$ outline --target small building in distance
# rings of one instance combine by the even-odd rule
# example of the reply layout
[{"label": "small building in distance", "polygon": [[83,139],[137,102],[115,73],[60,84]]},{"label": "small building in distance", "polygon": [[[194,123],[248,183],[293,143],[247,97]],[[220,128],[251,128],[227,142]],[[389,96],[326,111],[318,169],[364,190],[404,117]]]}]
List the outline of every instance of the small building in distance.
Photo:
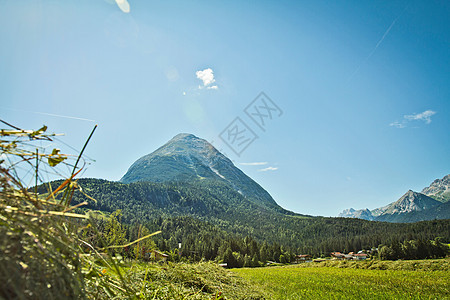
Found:
[{"label": "small building in distance", "polygon": [[312,259],[311,255],[305,254],[303,255],[296,255],[295,257],[295,261],[296,263],[300,263],[305,262],[313,260]]},{"label": "small building in distance", "polygon": [[356,260],[366,260],[368,255],[364,253],[357,253],[359,254],[355,254],[353,259]]},{"label": "small building in distance", "polygon": [[341,260],[345,259],[345,254],[338,252],[332,252],[331,255],[332,259],[335,260]]},{"label": "small building in distance", "polygon": [[368,254],[363,253],[361,251],[356,254],[353,252],[347,253],[349,254],[345,254],[338,252],[332,252],[331,255],[332,259],[335,260],[363,260],[367,259]]}]

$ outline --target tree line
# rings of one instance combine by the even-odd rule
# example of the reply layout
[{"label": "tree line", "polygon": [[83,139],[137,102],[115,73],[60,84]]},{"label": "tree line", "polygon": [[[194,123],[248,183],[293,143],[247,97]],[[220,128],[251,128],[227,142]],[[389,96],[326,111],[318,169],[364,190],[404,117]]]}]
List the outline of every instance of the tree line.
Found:
[{"label": "tree line", "polygon": [[440,238],[436,238],[433,240],[425,240],[421,239],[415,240],[406,240],[402,242],[395,240],[387,245],[380,245],[378,249],[378,257],[383,260],[413,259],[418,259],[441,258],[446,257],[449,253],[449,248],[447,244],[442,243]]},{"label": "tree line", "polygon": [[[325,253],[320,247],[314,248],[309,252],[302,252],[302,247],[297,248],[284,245],[275,242],[259,241],[249,236],[242,237],[225,231],[212,224],[189,217],[157,218],[143,225],[138,223],[131,224],[123,223],[122,212],[118,210],[108,216],[104,214],[92,214],[93,226],[84,226],[81,232],[83,239],[88,241],[97,248],[105,248],[116,245],[125,245],[131,242],[158,230],[162,230],[161,234],[126,247],[113,248],[112,252],[131,259],[149,259],[149,252],[156,249],[169,255],[169,261],[192,261],[211,260],[220,263],[227,263],[227,267],[252,267],[263,266],[268,262],[289,263],[295,261],[296,254],[309,254],[315,257],[327,257],[334,251],[350,252],[377,247],[378,244],[374,244],[370,247],[360,248],[361,243],[354,243],[357,239],[350,239],[345,242],[349,250],[347,251],[343,248],[333,248]],[[399,241],[394,238],[378,246],[378,254],[373,254],[376,258],[392,260],[399,259],[419,259],[444,257],[449,254],[449,247],[442,243],[441,239],[427,240],[420,239]]]},{"label": "tree line", "polygon": [[[231,252],[239,265],[245,265],[268,261],[292,261],[294,254],[309,254],[315,257],[324,257],[335,251],[347,252],[375,248],[381,245],[390,245],[391,241],[430,240],[440,237],[445,242],[450,242],[450,220],[438,220],[413,223],[398,223],[376,222],[357,219],[313,217],[296,214],[288,214],[256,204],[223,184],[207,182],[203,183],[175,183],[169,184],[142,182],[126,184],[97,179],[80,179],[77,183],[82,187],[84,192],[97,201],[92,201],[81,193],[75,191],[72,201],[74,205],[86,201],[90,203],[81,210],[96,211],[113,215],[120,209],[120,222],[123,233],[118,237],[107,237],[106,241],[135,240],[145,232],[163,231],[154,240],[156,247],[171,254],[174,259],[178,256],[193,260],[199,259],[232,261]],[[100,218],[99,227],[106,232],[112,232],[117,229],[107,229],[105,221]],[[256,247],[247,245],[252,241],[257,245],[257,250],[248,250]],[[40,186],[40,192],[45,193],[44,189]],[[181,242],[181,249],[177,248]]]}]

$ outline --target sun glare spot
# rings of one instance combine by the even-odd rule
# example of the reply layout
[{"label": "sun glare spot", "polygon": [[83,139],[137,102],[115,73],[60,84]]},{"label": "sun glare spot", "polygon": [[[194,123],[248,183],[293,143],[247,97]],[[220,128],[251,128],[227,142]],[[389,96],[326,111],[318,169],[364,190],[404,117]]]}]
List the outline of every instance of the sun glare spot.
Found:
[{"label": "sun glare spot", "polygon": [[118,7],[123,11],[121,12],[128,13],[130,12],[130,6],[127,0],[115,0],[117,5],[118,5]]}]

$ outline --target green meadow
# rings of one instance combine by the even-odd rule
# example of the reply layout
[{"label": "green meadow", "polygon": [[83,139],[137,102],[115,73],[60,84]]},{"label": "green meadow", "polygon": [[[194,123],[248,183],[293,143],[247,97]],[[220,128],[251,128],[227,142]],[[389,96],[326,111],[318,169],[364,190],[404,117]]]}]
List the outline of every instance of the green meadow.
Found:
[{"label": "green meadow", "polygon": [[[404,262],[405,270],[402,270],[402,263],[392,262],[384,262],[383,269],[372,268],[367,262],[355,262],[350,264],[336,263],[330,265],[322,264],[318,266],[314,264],[261,268],[245,268],[232,270],[237,274],[247,280],[257,288],[264,291],[268,299],[450,299],[450,274],[448,270],[448,260],[436,260],[431,263],[424,261],[416,261],[417,270],[410,270],[415,262]],[[447,267],[438,267],[442,264]]]}]

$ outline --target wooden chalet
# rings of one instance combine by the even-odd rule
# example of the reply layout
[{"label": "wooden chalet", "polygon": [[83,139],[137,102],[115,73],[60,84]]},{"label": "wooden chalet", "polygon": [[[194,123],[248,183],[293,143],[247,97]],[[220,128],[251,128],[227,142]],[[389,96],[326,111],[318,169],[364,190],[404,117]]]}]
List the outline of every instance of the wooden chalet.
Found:
[{"label": "wooden chalet", "polygon": [[331,255],[332,259],[335,260],[341,260],[345,259],[345,254],[338,252],[332,252]]},{"label": "wooden chalet", "polygon": [[305,262],[313,260],[312,259],[311,255],[305,254],[303,255],[296,255],[295,257],[295,261],[296,263],[300,263]]},{"label": "wooden chalet", "polygon": [[364,253],[357,253],[359,254],[355,254],[353,259],[356,260],[366,260],[368,255]]},{"label": "wooden chalet", "polygon": [[334,252],[330,254],[333,260],[363,260],[367,259],[367,254],[360,252],[359,251],[356,255],[354,252],[347,253],[349,254],[345,254],[338,252]]}]

